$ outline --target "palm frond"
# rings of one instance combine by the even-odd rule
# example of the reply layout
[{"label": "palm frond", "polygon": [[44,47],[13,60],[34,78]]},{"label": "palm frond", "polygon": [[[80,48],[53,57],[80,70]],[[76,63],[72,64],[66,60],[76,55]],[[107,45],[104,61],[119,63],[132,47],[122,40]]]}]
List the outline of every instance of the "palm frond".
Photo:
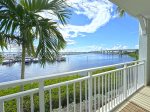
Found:
[{"label": "palm frond", "polygon": [[65,0],[50,0],[52,1],[48,0],[20,0],[20,3],[23,5],[25,9],[30,11],[34,13],[37,13],[42,12],[46,10],[47,10],[51,11],[49,13],[56,16],[60,21],[63,25],[67,23],[66,20],[68,17],[69,19],[69,16],[71,13],[69,9],[69,6],[67,5]]},{"label": "palm frond", "polygon": [[64,47],[66,43],[62,35],[57,28],[57,23],[55,22],[43,20],[40,20],[40,27],[41,25],[40,29],[41,29],[39,32],[39,46],[38,44],[36,55],[40,57],[41,59],[41,63],[44,64],[45,62],[49,62],[54,61],[58,54],[60,49],[64,48]]},{"label": "palm frond", "polygon": [[17,37],[16,36],[3,33],[0,32],[0,46],[2,50],[5,48],[7,48],[7,45],[12,42],[14,42],[19,38]]},{"label": "palm frond", "polygon": [[125,15],[125,10],[119,7],[117,7],[117,12],[121,18],[122,17]]}]

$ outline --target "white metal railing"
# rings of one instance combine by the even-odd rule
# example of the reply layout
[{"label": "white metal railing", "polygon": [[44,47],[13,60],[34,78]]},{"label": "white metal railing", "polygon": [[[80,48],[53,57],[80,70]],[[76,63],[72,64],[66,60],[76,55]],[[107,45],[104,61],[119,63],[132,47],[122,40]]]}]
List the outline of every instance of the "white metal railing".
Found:
[{"label": "white metal railing", "polygon": [[[13,107],[16,112],[21,112],[21,101],[24,97],[23,103],[24,109],[32,112],[36,111],[45,112],[59,111],[60,112],[85,112],[107,112],[111,110],[135,92],[144,85],[145,69],[145,65],[144,61],[134,61],[132,62],[124,63],[107,66],[88,69],[71,72],[64,73],[60,74],[56,74],[48,76],[44,76],[36,78],[20,80],[1,83],[0,86],[0,91],[1,91],[13,88],[17,86],[23,86],[34,83],[38,83],[38,88],[35,88],[28,90],[23,91],[2,96],[0,96],[0,112],[7,112],[7,108],[12,108],[10,104],[14,103]],[[81,75],[81,77],[74,79],[45,86],[45,81],[48,80],[63,77],[77,75],[75,74]],[[109,68],[112,67],[116,67],[116,69],[100,73],[94,74],[91,73],[96,70]],[[49,100],[45,102],[45,96]],[[35,97],[37,101],[38,99],[38,103],[35,101]],[[26,106],[26,101],[28,103]]]}]

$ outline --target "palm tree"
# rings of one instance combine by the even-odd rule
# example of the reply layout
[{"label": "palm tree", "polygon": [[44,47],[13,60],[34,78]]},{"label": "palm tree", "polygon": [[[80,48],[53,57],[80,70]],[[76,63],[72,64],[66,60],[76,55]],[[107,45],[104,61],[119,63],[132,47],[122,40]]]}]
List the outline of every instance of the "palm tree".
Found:
[{"label": "palm tree", "polygon": [[[41,64],[44,66],[45,62],[49,62],[53,61],[58,54],[59,50],[63,49],[64,48],[66,43],[61,33],[59,32],[58,27],[58,23],[62,23],[64,26],[66,23],[66,19],[69,18],[70,12],[68,8],[69,8],[65,1],[63,0],[11,0],[0,0],[0,24],[1,22],[0,31],[0,45],[2,48],[6,47],[7,49],[7,43],[8,43],[13,41],[14,42],[20,46],[22,46],[22,56],[21,75],[21,79],[24,79],[25,65],[25,55],[27,54],[31,56],[38,56],[41,60]],[[58,21],[54,21],[53,18],[49,19],[47,18],[43,18],[39,13],[44,12],[42,11],[48,10],[48,13],[52,15],[51,17],[56,16],[58,19]],[[37,49],[35,50],[33,42],[37,39],[39,40],[38,46],[37,44]]]},{"label": "palm tree", "polygon": [[[21,75],[21,79],[24,79],[25,67],[25,58],[26,54],[30,55],[31,56],[38,56],[41,60],[41,64],[43,65],[47,62],[51,62],[55,59],[58,54],[59,50],[63,49],[64,48],[66,43],[61,33],[59,32],[58,27],[58,23],[60,23],[64,25],[66,24],[66,19],[69,18],[70,12],[68,8],[69,8],[65,1],[63,0],[11,0],[0,0],[0,24],[1,22],[0,31],[0,45],[2,49],[7,47],[8,43],[12,42],[18,44],[16,45],[22,46],[22,56]],[[56,21],[54,21],[53,18],[49,19],[47,18],[43,18],[39,13],[46,11],[47,9],[47,12],[53,16],[57,17],[59,19]],[[33,43],[37,38],[39,42],[35,51],[34,45]],[[23,112],[23,99],[21,99],[21,108]],[[24,91],[23,86],[21,86],[21,91]]]}]

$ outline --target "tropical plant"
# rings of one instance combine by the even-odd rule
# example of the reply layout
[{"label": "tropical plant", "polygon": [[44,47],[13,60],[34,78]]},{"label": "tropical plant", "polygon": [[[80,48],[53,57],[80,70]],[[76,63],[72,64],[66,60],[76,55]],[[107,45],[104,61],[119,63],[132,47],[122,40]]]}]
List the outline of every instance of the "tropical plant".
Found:
[{"label": "tropical plant", "polygon": [[[64,25],[66,24],[66,19],[69,18],[70,12],[68,8],[69,8],[65,1],[63,0],[11,0],[0,0],[0,25],[1,23],[0,30],[0,45],[2,49],[7,47],[8,43],[12,42],[17,44],[22,47],[22,56],[21,75],[21,79],[24,79],[25,67],[25,58],[26,54],[30,55],[31,56],[38,56],[41,60],[41,64],[43,65],[47,62],[51,62],[55,59],[58,54],[59,50],[63,49],[64,48],[66,43],[62,35],[58,29],[58,23],[60,23]],[[49,18],[45,18],[39,14],[45,11],[51,15],[51,17]],[[37,39],[39,42],[36,49],[35,51],[34,45],[34,41]],[[53,19],[54,15],[58,20],[54,21]],[[23,91],[23,85],[20,90]]]},{"label": "tropical plant", "polygon": [[[65,47],[65,43],[66,43],[62,35],[58,29],[58,22],[63,24],[64,26],[66,23],[66,18],[69,18],[70,12],[68,8],[69,8],[65,1],[63,0],[12,0],[0,0],[0,24],[1,22],[0,31],[0,44],[1,48],[7,47],[8,43],[13,41],[14,42],[20,46],[22,46],[22,54],[21,79],[24,79],[25,65],[25,55],[27,54],[31,56],[38,56],[41,60],[41,64],[44,66],[45,62],[49,62],[53,61],[58,54],[59,50],[63,49]],[[51,19],[43,17],[39,14],[47,10],[47,13],[51,14],[51,17],[55,16],[59,19],[55,22],[52,17]],[[37,39],[39,42],[36,49],[37,50],[35,50],[33,41]]]}]

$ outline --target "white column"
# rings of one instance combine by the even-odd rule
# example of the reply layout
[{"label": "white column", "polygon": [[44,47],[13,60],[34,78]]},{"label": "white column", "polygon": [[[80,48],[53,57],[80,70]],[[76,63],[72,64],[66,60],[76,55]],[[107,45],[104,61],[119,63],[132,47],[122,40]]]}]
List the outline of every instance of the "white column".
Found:
[{"label": "white column", "polygon": [[139,42],[139,59],[141,60],[145,60],[145,85],[150,85],[150,20],[146,19],[142,17],[140,17],[139,20],[140,20],[139,31],[139,37],[140,35]]}]

